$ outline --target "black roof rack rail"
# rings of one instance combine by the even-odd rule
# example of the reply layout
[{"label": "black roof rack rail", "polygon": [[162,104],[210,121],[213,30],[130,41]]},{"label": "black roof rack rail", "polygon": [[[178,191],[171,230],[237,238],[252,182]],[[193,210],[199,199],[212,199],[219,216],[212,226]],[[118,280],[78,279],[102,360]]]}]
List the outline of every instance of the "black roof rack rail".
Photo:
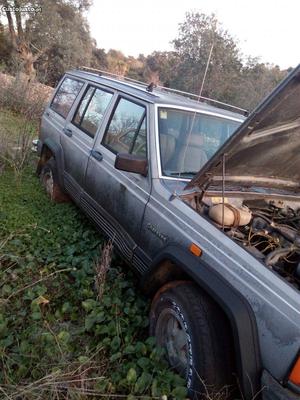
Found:
[{"label": "black roof rack rail", "polygon": [[218,106],[222,106],[237,112],[241,113],[246,116],[249,114],[249,111],[245,109],[236,106],[220,101],[203,96],[188,92],[159,85],[155,85],[153,82],[149,84],[145,82],[134,79],[124,76],[123,76],[107,71],[85,66],[82,66],[78,69],[88,72],[95,73],[101,76],[117,79],[124,82],[133,83],[143,87],[147,91],[152,93],[155,88],[159,89],[166,92],[173,94],[182,95],[198,101],[202,100],[206,102],[214,104]]},{"label": "black roof rack rail", "polygon": [[96,73],[100,76],[109,77],[117,79],[121,81],[129,82],[133,83],[147,87],[150,84],[148,84],[144,82],[127,77],[107,71],[93,68],[84,66],[82,66],[78,69],[88,72]]}]

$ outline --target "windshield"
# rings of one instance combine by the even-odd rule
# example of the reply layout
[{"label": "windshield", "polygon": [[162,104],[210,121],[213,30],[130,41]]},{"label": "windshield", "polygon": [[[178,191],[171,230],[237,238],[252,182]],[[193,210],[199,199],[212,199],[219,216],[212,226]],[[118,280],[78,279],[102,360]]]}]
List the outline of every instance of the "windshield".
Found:
[{"label": "windshield", "polygon": [[241,122],[194,112],[176,109],[166,108],[158,108],[158,122],[160,146],[161,166],[163,175],[167,176],[187,178],[192,178],[232,134],[241,123]]}]

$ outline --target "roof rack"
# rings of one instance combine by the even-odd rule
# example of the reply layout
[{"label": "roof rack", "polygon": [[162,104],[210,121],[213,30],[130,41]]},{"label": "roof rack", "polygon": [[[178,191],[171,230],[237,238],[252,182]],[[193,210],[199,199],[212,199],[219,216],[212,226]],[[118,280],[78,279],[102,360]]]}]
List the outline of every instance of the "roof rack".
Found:
[{"label": "roof rack", "polygon": [[96,73],[101,76],[105,76],[117,79],[123,81],[136,84],[145,88],[148,92],[152,92],[154,88],[157,88],[164,91],[171,93],[182,95],[188,97],[192,99],[197,99],[197,101],[203,100],[206,102],[222,106],[233,110],[241,113],[246,116],[249,114],[249,111],[245,109],[223,102],[216,100],[200,95],[200,96],[196,94],[188,92],[153,84],[154,83],[147,83],[127,77],[123,76],[103,70],[93,68],[85,66],[81,66],[79,69],[87,72]]}]

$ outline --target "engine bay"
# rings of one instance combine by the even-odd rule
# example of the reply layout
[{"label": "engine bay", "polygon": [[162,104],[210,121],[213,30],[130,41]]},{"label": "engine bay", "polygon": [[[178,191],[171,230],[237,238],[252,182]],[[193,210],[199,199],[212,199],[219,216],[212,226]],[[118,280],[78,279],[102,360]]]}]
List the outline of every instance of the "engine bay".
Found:
[{"label": "engine bay", "polygon": [[207,196],[203,197],[195,195],[193,198],[182,198],[187,202],[200,214],[204,216],[231,238],[242,246],[268,268],[276,272],[296,288],[300,290],[300,202],[262,199],[232,198],[224,198]]}]

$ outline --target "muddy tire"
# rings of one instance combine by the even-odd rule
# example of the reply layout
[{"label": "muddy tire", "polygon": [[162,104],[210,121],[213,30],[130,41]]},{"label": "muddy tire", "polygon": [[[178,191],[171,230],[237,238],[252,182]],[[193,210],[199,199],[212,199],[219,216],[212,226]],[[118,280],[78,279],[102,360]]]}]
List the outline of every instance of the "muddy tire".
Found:
[{"label": "muddy tire", "polygon": [[153,301],[150,314],[150,335],[156,337],[157,344],[166,349],[166,356],[172,368],[186,379],[189,397],[193,399],[215,398],[229,399],[234,390],[233,361],[233,351],[231,335],[227,320],[213,301],[212,301],[193,284],[188,282],[178,282],[177,284],[167,285],[158,292]]},{"label": "muddy tire", "polygon": [[63,192],[59,185],[57,168],[55,159],[52,158],[46,162],[41,169],[40,178],[41,183],[45,190],[48,195],[52,201],[58,203],[67,202],[71,201],[67,194]]}]

